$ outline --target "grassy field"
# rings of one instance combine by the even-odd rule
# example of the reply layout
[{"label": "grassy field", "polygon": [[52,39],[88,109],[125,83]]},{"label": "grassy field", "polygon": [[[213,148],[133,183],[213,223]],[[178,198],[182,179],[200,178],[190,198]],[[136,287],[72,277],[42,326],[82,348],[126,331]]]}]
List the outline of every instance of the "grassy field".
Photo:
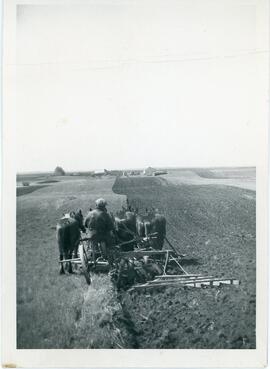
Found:
[{"label": "grassy field", "polygon": [[55,236],[55,226],[57,221],[65,212],[81,208],[85,215],[90,206],[94,207],[94,200],[102,195],[107,199],[111,210],[119,209],[126,197],[114,194],[111,189],[115,178],[108,178],[101,180],[81,178],[68,178],[17,198],[17,348],[86,348],[91,347],[98,348],[123,347],[123,341],[128,342],[128,335],[122,327],[120,336],[118,326],[121,326],[121,311],[108,277],[96,277],[90,290],[86,285],[84,277],[78,274],[59,276],[58,271],[58,251]]},{"label": "grassy field", "polygon": [[[191,184],[170,181],[164,178],[140,177],[115,179],[107,177],[96,179],[85,177],[59,177],[57,182],[30,193],[17,197],[17,348],[254,348],[256,344],[255,335],[256,287],[256,193],[246,189],[228,186]],[[194,261],[184,267],[190,272],[241,279],[241,285],[218,289],[174,289],[148,294],[127,293],[117,295],[107,276],[96,276],[89,289],[82,275],[58,275],[58,252],[55,237],[55,224],[63,213],[81,208],[84,214],[94,205],[94,200],[101,196],[107,198],[109,211],[116,211],[125,203],[126,195],[132,203],[140,208],[156,206],[165,214],[168,221],[168,237],[181,253],[187,254]]]}]

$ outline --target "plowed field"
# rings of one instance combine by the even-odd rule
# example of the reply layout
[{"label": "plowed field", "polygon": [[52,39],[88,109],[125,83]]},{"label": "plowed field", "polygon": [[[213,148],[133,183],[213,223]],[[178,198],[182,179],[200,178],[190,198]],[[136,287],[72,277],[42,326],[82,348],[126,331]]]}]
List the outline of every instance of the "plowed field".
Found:
[{"label": "plowed field", "polygon": [[169,288],[162,292],[140,293],[136,292],[123,294],[122,303],[135,327],[136,339],[140,348],[255,348],[256,292],[256,221],[256,195],[254,191],[235,187],[212,185],[175,185],[161,178],[135,177],[137,178],[117,178],[113,189],[116,193],[127,195],[131,203],[140,209],[154,207],[166,215],[168,222],[168,238],[180,252],[188,255],[190,262],[184,268],[191,273],[200,273],[220,277],[229,277],[241,280],[241,286],[225,286],[218,288],[195,289]]}]

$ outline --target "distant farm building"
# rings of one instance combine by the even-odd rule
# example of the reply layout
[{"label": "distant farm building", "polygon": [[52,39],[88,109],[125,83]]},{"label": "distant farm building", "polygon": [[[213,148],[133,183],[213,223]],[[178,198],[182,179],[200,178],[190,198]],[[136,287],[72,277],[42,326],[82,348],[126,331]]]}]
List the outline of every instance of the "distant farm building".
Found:
[{"label": "distant farm building", "polygon": [[95,170],[93,174],[95,177],[101,177],[107,174],[105,170],[104,169],[102,170]]},{"label": "distant farm building", "polygon": [[150,167],[146,168],[143,172],[144,175],[149,176],[154,176],[163,175],[167,174],[167,171],[165,170],[161,170]]},{"label": "distant farm building", "polygon": [[156,171],[157,170],[151,167],[147,167],[149,168],[146,168],[143,172],[144,175],[149,176],[153,176]]}]

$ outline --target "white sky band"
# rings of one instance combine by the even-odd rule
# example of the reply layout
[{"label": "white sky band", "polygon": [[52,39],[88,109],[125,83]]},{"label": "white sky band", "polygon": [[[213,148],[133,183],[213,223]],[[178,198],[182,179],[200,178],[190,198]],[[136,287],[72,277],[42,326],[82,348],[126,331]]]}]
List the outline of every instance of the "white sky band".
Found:
[{"label": "white sky band", "polygon": [[257,11],[253,1],[163,1],[127,1],[103,2],[90,1],[83,5],[17,5],[17,11],[17,167],[18,171],[53,170],[56,165],[62,165],[65,170],[87,170],[104,167],[110,169],[155,166],[245,166],[255,165],[259,154],[257,125],[261,114],[258,105],[262,98],[267,98],[267,83],[261,80],[259,71],[268,61],[268,48],[262,36],[258,37]]}]

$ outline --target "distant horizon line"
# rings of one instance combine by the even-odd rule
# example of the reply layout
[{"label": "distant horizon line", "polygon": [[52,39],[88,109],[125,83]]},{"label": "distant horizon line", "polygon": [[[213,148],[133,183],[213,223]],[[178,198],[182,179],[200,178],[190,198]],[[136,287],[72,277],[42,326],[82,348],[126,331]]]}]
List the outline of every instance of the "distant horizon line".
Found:
[{"label": "distant horizon line", "polygon": [[[256,168],[256,165],[238,165],[234,166],[230,165],[226,166],[186,166],[188,167],[182,166],[154,166],[148,165],[150,166],[142,167],[123,168],[117,169],[112,169],[102,168],[110,171],[122,171],[139,170],[143,170],[150,167],[154,169],[160,170],[171,169],[228,169],[232,168],[239,169],[246,168],[244,169],[253,168],[251,169]],[[54,173],[54,170],[31,170],[29,171],[17,171],[16,174],[23,174],[50,173]],[[98,168],[85,170],[75,169],[67,170],[63,169],[66,173],[74,173],[79,172],[84,173],[97,171],[102,170],[102,169]]]}]

